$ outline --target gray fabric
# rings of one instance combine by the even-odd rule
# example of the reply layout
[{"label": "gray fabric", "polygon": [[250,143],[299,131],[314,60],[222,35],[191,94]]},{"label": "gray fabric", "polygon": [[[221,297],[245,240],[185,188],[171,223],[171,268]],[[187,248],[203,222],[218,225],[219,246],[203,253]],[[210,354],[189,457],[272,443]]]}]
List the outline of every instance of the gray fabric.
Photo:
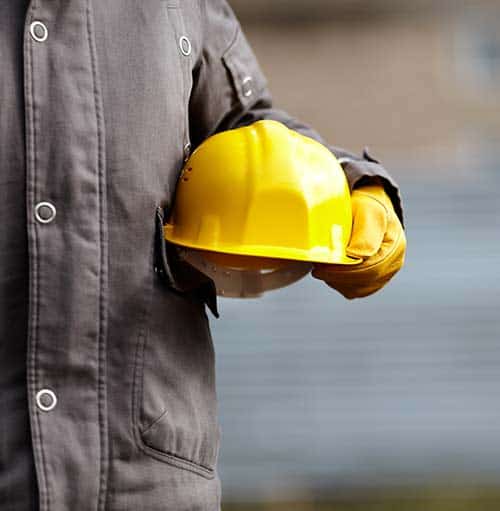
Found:
[{"label": "gray fabric", "polygon": [[[213,286],[184,273],[158,245],[158,212],[168,213],[189,143],[193,149],[211,134],[265,118],[273,118],[317,139],[319,134],[273,107],[265,80],[237,22],[224,0],[31,0],[1,0],[0,5],[0,375],[0,499],[2,511],[146,510],[151,511],[216,510],[220,508],[220,483],[216,469],[219,444],[213,346],[205,304],[215,312]],[[398,208],[397,187],[379,164],[352,155],[345,168],[351,187],[364,176],[382,176]],[[46,200],[56,207],[56,218],[45,224],[35,218],[35,205]],[[41,410],[35,398],[40,389],[52,390],[58,403],[50,412]],[[37,41],[29,34],[32,21],[42,21],[49,30],[46,41]],[[40,405],[51,404],[46,395]]]}]

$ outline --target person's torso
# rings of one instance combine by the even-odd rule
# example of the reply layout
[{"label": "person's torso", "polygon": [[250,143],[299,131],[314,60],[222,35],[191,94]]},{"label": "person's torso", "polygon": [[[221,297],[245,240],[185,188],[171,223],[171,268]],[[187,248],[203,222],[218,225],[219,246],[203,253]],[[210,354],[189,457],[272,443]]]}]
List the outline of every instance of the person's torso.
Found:
[{"label": "person's torso", "polygon": [[[33,0],[27,12],[25,2],[6,0],[0,4],[0,107],[0,381],[3,405],[0,417],[0,499],[12,510],[40,509],[54,511],[79,509],[134,510],[215,510],[219,507],[220,487],[216,467],[219,438],[216,407],[213,346],[203,300],[171,290],[154,270],[156,209],[171,203],[181,166],[189,152],[190,130],[189,96],[193,86],[193,71],[200,48],[201,14],[196,0],[179,2],[168,0],[110,0],[90,3],[84,0]],[[34,466],[38,480],[38,505]]]}]

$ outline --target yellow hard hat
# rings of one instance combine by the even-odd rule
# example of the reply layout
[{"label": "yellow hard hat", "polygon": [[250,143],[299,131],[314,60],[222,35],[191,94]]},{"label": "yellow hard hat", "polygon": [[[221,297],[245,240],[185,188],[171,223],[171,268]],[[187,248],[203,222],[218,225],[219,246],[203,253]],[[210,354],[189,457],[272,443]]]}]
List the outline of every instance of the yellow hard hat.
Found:
[{"label": "yellow hard hat", "polygon": [[246,256],[349,265],[360,261],[346,256],[346,248],[351,235],[352,217],[349,187],[342,168],[330,151],[320,143],[298,133],[275,121],[263,120],[248,126],[219,133],[209,138],[195,150],[187,162],[179,178],[174,205],[169,220],[164,226],[164,236],[169,242],[194,249]]}]

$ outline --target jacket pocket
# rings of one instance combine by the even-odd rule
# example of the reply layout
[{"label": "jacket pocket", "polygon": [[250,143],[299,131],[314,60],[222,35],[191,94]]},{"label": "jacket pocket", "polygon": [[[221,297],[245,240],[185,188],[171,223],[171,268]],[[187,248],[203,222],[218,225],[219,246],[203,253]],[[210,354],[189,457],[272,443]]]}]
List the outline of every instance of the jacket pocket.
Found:
[{"label": "jacket pocket", "polygon": [[220,439],[215,382],[215,355],[209,323],[204,308],[204,301],[199,293],[199,283],[189,271],[187,277],[183,277],[167,244],[158,240],[163,223],[163,215],[159,207],[156,212],[152,286],[150,292],[149,316],[145,330],[138,343],[135,370],[134,401],[134,433],[139,447],[146,454],[158,460],[195,473],[209,479],[215,476]]},{"label": "jacket pocket", "polygon": [[174,292],[205,303],[214,315],[215,317],[219,317],[217,306],[217,300],[216,287],[213,280],[195,268],[179,258],[175,247],[164,239],[163,227],[165,220],[164,207],[158,206],[156,210],[155,227],[154,271],[164,283],[168,287]]}]

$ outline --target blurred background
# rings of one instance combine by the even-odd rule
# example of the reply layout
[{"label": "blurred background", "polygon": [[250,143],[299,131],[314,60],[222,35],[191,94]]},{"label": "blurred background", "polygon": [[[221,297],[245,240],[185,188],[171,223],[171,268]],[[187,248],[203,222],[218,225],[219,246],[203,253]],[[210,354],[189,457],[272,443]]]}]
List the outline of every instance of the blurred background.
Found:
[{"label": "blurred background", "polygon": [[367,145],[401,184],[408,241],[407,265],[386,289],[368,299],[350,302],[310,276],[290,287],[253,301],[220,300],[221,319],[211,321],[216,348],[222,436],[220,463],[225,511],[396,510],[500,510],[500,491],[500,185],[500,1],[445,0],[230,0],[267,76],[276,105],[314,126],[329,142],[359,153]]}]

